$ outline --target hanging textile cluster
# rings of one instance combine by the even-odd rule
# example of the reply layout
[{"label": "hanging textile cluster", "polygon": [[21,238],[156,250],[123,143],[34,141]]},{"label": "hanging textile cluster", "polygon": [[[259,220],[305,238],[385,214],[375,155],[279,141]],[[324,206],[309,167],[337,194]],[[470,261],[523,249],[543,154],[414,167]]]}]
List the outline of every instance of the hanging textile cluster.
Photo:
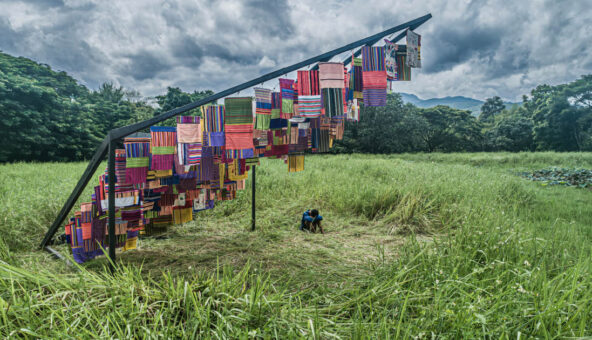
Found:
[{"label": "hanging textile cluster", "polygon": [[107,171],[99,176],[99,182],[92,195],[92,202],[83,203],[64,228],[75,262],[82,263],[104,253],[102,249],[108,247],[108,195],[115,195],[116,247],[123,250],[136,249],[138,234],[153,234],[173,224],[181,224],[192,220],[195,213],[214,207],[215,202],[234,199],[238,190],[244,189],[250,167],[258,164],[261,157],[281,158],[287,164],[289,173],[304,170],[304,152],[320,153],[329,151],[334,141],[342,139],[346,120],[359,121],[359,105],[374,106],[386,106],[387,81],[410,80],[410,67],[420,67],[419,53],[420,37],[409,30],[407,52],[402,56],[398,46],[387,41],[384,47],[362,47],[362,58],[353,58],[349,71],[342,63],[330,62],[319,63],[319,69],[298,71],[296,80],[280,78],[278,92],[259,87],[254,89],[254,97],[227,97],[222,105],[211,104],[201,107],[201,116],[189,116],[177,117],[177,127],[152,126],[148,134],[124,138],[124,149],[115,150],[115,187],[110,189]]}]

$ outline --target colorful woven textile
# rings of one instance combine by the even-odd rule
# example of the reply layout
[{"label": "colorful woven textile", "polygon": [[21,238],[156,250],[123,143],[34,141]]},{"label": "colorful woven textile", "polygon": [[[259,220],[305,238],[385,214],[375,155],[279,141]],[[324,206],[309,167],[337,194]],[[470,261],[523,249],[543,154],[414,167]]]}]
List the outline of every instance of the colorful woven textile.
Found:
[{"label": "colorful woven textile", "polygon": [[150,128],[151,134],[151,151],[152,155],[151,170],[168,170],[173,168],[174,156],[175,148],[177,143],[176,136],[176,127],[162,127],[154,126]]},{"label": "colorful woven textile", "polygon": [[256,118],[256,120],[255,129],[260,130],[267,130],[270,128],[271,114],[261,114],[257,113]]},{"label": "colorful woven textile", "polygon": [[[275,109],[277,109],[281,111],[281,99],[280,92],[272,92],[272,110]],[[272,113],[273,115],[273,110]]]},{"label": "colorful woven textile", "polygon": [[198,119],[198,123],[187,123],[177,124],[177,135],[178,143],[202,143],[203,139],[202,138],[202,126]]},{"label": "colorful woven textile", "polygon": [[294,80],[290,79],[285,79],[281,78],[279,79],[280,87],[281,109],[281,118],[286,119],[290,119],[294,111],[294,101],[295,97],[294,84]]},{"label": "colorful woven textile", "polygon": [[300,104],[300,96],[309,96],[320,95],[319,80],[319,70],[311,70],[309,71],[298,71],[298,76],[297,84],[298,100]]},{"label": "colorful woven textile", "polygon": [[256,109],[256,114],[267,115],[271,115],[272,103],[272,91],[268,89],[264,88],[259,88],[254,88],[255,93]]},{"label": "colorful woven textile", "polygon": [[288,158],[288,165],[289,163],[288,171],[290,172],[294,172],[303,171],[304,169],[304,155],[289,155]]},{"label": "colorful woven textile", "polygon": [[344,104],[343,97],[343,93],[342,89],[338,88],[321,88],[322,95],[323,107],[324,115],[330,117],[339,115],[343,115]]},{"label": "colorful woven textile", "polygon": [[331,62],[320,62],[319,65],[319,81],[321,89],[326,88],[345,88],[344,68],[343,63]]},{"label": "colorful woven textile", "polygon": [[362,71],[378,71],[385,70],[385,51],[384,47],[378,47],[362,46]]},{"label": "colorful woven textile", "polygon": [[146,183],[147,172],[150,164],[150,138],[131,138],[129,137],[124,139],[124,144],[126,156],[126,182],[132,184]]},{"label": "colorful woven textile", "polygon": [[362,51],[363,59],[362,63],[363,75],[363,97],[364,105],[369,106],[385,106],[386,104],[387,84],[385,64],[385,51],[384,47],[375,47],[363,46]]},{"label": "colorful woven textile", "polygon": [[225,141],[226,157],[231,158],[251,158],[254,154],[252,115],[252,97],[238,97],[236,98],[225,98],[226,113],[225,118]]},{"label": "colorful woven textile", "polygon": [[410,67],[419,68],[421,67],[421,58],[420,54],[421,46],[421,36],[415,33],[408,29],[406,33],[407,47],[407,55],[406,53],[407,58],[406,65]]},{"label": "colorful woven textile", "polygon": [[225,107],[221,105],[211,105],[202,110],[204,118],[203,128],[206,135],[203,142],[210,146],[215,146],[219,147],[224,146],[225,139],[224,135],[225,113]]},{"label": "colorful woven textile", "polygon": [[363,90],[363,79],[362,62],[362,58],[354,58],[352,55],[352,66],[350,71],[349,82],[349,90],[350,90],[349,94],[348,99],[363,98],[362,92]]},{"label": "colorful woven textile", "polygon": [[299,95],[299,115],[303,117],[319,117],[321,114],[321,95]]},{"label": "colorful woven textile", "polygon": [[411,79],[411,69],[407,64],[407,58],[405,53],[397,53],[396,62],[397,63],[398,81],[410,81]]},{"label": "colorful woven textile", "polygon": [[384,39],[385,43],[385,67],[388,80],[398,80],[397,63],[396,58],[398,47],[399,46],[386,39]]}]

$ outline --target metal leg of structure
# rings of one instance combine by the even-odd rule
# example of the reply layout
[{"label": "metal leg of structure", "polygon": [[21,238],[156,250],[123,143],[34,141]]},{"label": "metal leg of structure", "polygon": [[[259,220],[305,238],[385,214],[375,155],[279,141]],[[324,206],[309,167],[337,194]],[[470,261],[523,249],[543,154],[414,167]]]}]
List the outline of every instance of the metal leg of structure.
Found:
[{"label": "metal leg of structure", "polygon": [[254,231],[256,227],[256,167],[254,164],[252,167],[252,202],[251,200],[252,206],[252,214],[251,227],[251,231]]},{"label": "metal leg of structure", "polygon": [[116,258],[115,251],[116,246],[115,215],[115,141],[111,139],[109,143],[108,160],[108,223],[109,245],[109,257],[111,261],[109,265],[111,272],[115,271],[114,270],[114,266]]},{"label": "metal leg of structure", "polygon": [[80,271],[80,269],[76,266],[73,265],[71,261],[56,250],[52,248],[49,246],[45,246],[44,249],[45,250],[51,254],[56,258],[64,261],[66,265],[72,268],[74,268],[78,271]]}]

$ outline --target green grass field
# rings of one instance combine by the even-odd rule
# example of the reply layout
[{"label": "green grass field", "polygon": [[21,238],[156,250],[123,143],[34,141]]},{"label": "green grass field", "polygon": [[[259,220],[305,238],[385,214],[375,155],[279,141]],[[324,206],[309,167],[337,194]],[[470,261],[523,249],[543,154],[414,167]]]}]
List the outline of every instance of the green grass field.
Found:
[{"label": "green grass field", "polygon": [[[5,337],[56,338],[130,337],[279,338],[469,338],[580,337],[592,335],[592,191],[584,189],[542,185],[517,176],[518,172],[554,166],[592,168],[592,153],[477,153],[473,154],[410,154],[385,156],[351,155],[307,156],[303,172],[288,174],[286,165],[278,160],[263,160],[258,170],[257,231],[250,233],[250,191],[241,192],[237,200],[218,204],[214,210],[199,214],[193,222],[173,227],[162,237],[141,239],[139,249],[118,254],[119,270],[114,276],[107,274],[105,257],[89,262],[77,271],[36,248],[87,164],[83,163],[0,164],[0,336]],[[324,218],[325,235],[300,233],[297,229],[302,210],[317,206]],[[82,197],[90,198],[90,187]],[[55,247],[67,254],[65,246]]]}]

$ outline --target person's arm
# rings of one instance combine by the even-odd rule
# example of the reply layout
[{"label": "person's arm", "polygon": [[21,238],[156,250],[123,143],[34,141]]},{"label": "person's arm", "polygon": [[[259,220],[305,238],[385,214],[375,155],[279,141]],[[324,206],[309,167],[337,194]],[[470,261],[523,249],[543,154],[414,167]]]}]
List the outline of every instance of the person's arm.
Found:
[{"label": "person's arm", "polygon": [[324,234],[324,229],[323,231],[321,220],[322,222],[322,217],[317,223],[320,230],[321,234]]}]

